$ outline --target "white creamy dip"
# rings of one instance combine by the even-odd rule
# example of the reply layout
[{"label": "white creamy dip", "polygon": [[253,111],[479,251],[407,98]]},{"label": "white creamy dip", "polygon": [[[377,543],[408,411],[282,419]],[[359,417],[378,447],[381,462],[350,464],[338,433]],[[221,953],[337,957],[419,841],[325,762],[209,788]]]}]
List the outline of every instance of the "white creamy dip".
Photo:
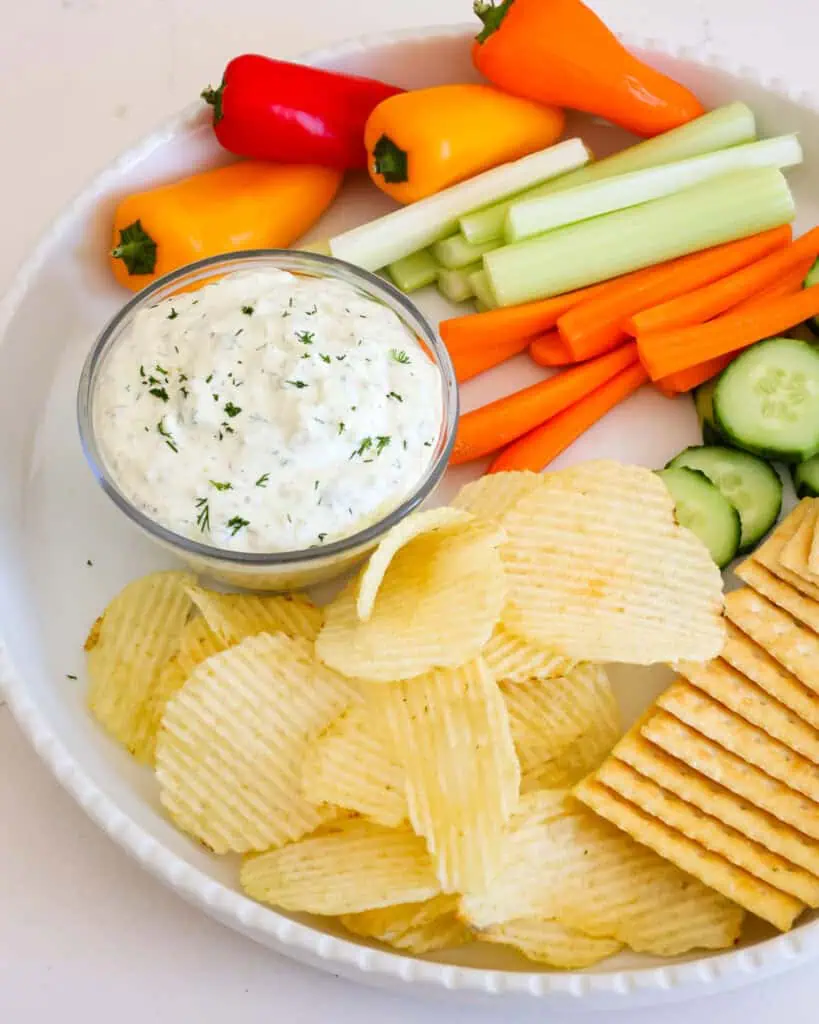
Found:
[{"label": "white creamy dip", "polygon": [[432,459],[443,411],[439,373],[412,333],[391,310],[338,280],[309,278],[271,269],[232,274],[195,292],[183,294],[140,311],[104,360],[97,380],[94,401],[94,428],[106,466],[121,491],[139,510],[168,529],[204,543],[239,551],[270,552],[308,548],[353,534],[395,507],[411,493]]}]

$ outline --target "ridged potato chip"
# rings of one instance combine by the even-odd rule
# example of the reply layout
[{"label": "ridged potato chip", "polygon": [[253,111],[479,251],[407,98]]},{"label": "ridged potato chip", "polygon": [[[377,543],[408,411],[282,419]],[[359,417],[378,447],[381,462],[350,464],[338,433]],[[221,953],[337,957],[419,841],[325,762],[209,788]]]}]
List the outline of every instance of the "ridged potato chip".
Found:
[{"label": "ridged potato chip", "polygon": [[680,659],[707,660],[718,654],[724,641],[721,576],[704,546],[690,531],[676,524],[673,502],[661,478],[647,469],[598,461],[545,477],[545,484],[524,497],[502,518],[509,538],[502,551],[510,591],[502,623],[515,634],[576,660],[617,661],[646,664]]},{"label": "ridged potato chip", "polygon": [[374,604],[379,590],[392,561],[398,553],[419,537],[433,535],[439,538],[454,530],[462,529],[474,521],[468,513],[449,507],[441,507],[409,516],[394,527],[385,535],[371,556],[361,574],[358,589],[356,610],[359,619],[364,623],[371,618]]},{"label": "ridged potato chip", "polygon": [[209,626],[207,621],[201,614],[189,620],[182,632],[179,649],[177,656],[181,667],[188,674],[199,664],[207,658],[224,650],[226,645]]},{"label": "ridged potato chip", "polygon": [[495,678],[501,681],[524,682],[554,678],[567,675],[577,665],[574,660],[566,658],[514,635],[499,624],[480,653]]},{"label": "ridged potato chip", "polygon": [[570,788],[599,766],[612,749],[620,736],[619,715],[616,708],[614,717],[600,716],[586,732],[556,757],[535,765],[522,774],[521,793],[528,793],[539,789]]},{"label": "ridged potato chip", "polygon": [[754,562],[762,566],[770,572],[814,600],[819,600],[819,587],[790,570],[781,563],[782,549],[794,535],[798,529],[807,510],[807,506],[804,501],[797,505],[793,510],[739,568],[736,573],[742,577],[740,570],[750,563]]},{"label": "ridged potato chip", "polygon": [[261,633],[283,633],[291,637],[299,637],[314,641],[322,624],[322,610],[301,594],[275,595],[264,595],[237,593],[222,593],[197,586],[189,588],[190,595],[209,627],[226,646],[232,646],[251,636]]},{"label": "ridged potato chip", "polygon": [[681,663],[678,668],[682,676],[697,688],[751,724],[759,728],[819,766],[819,733],[777,700],[753,683],[724,660],[720,658],[708,663]]},{"label": "ridged potato chip", "polygon": [[484,663],[479,659],[453,670],[439,670],[394,686],[385,696],[384,708],[392,755],[404,766],[410,821],[415,831],[426,839],[444,892],[457,892],[486,883],[498,869],[505,826],[518,801],[520,773],[504,698]]},{"label": "ridged potato chip", "polygon": [[729,621],[726,625],[726,643],[720,656],[748,678],[795,713],[814,729],[819,729],[819,696],[807,687],[767,652]]},{"label": "ridged potato chip", "polygon": [[808,554],[808,569],[814,575],[819,576],[819,517],[818,517],[814,524],[814,530],[811,538],[810,547]]},{"label": "ridged potato chip", "polygon": [[[763,881],[669,827],[596,781],[587,778],[576,787],[575,794],[594,811],[683,871],[699,879],[707,886],[782,930],[787,931],[805,907],[802,902]],[[669,908],[665,908],[668,915],[675,912]]]},{"label": "ridged potato chip", "polygon": [[673,685],[658,698],[656,705],[737,756],[813,800],[819,800],[819,774],[815,765],[763,731],[750,724],[688,683],[680,681]]},{"label": "ridged potato chip", "polygon": [[730,594],[726,603],[726,614],[733,623],[814,692],[819,694],[819,635],[802,625],[772,602],[746,587]]},{"label": "ridged potato chip", "polygon": [[650,716],[639,728],[643,736],[675,758],[785,823],[789,824],[814,839],[819,839],[819,805],[770,775],[691,728],[670,714],[661,711]]},{"label": "ridged potato chip", "polygon": [[759,879],[813,907],[819,905],[819,877],[776,854],[715,817],[688,803],[616,758],[609,758],[592,778],[609,790],[669,827]]},{"label": "ridged potato chip", "polygon": [[86,643],[89,683],[87,698],[89,709],[108,733],[121,743],[140,761],[150,762],[154,756],[155,726],[152,699],[156,687],[167,685],[162,677],[164,666],[178,650],[183,627],[193,607],[186,588],[194,582],[194,576],[179,572],[160,572],[140,578],[127,585],[110,603],[92,628]]},{"label": "ridged potato chip", "polygon": [[511,471],[485,475],[463,486],[451,503],[453,507],[466,510],[478,518],[489,520],[498,520],[507,512],[523,497],[541,485],[543,478],[540,474],[527,471]]},{"label": "ridged potato chip", "polygon": [[276,850],[247,857],[242,864],[240,882],[246,893],[254,899],[290,910],[327,915],[345,915],[406,903],[425,901],[437,895],[439,888],[432,862],[423,840],[408,828],[390,829],[364,819],[348,819],[327,825],[316,834]]},{"label": "ridged potato chip", "polygon": [[416,676],[435,668],[457,667],[475,657],[490,637],[499,618],[506,595],[506,583],[498,547],[504,535],[498,530],[468,523],[461,528],[420,535],[395,553],[378,589],[370,618],[362,623],[357,613],[358,583],[351,583],[326,609],[325,623],[316,641],[316,653],[327,665],[346,675],[374,682],[391,682]]},{"label": "ridged potato chip", "polygon": [[356,812],[386,826],[398,826],[408,819],[405,770],[391,755],[385,739],[385,721],[380,701],[370,700],[363,704],[352,706],[312,742],[305,759],[302,780],[304,794],[310,802],[333,804]]},{"label": "ridged potato chip", "polygon": [[522,772],[526,773],[549,761],[553,761],[589,730],[607,724],[617,730],[618,714],[617,703],[604,669],[598,665],[581,664],[563,677],[517,683],[503,681],[500,685],[508,711],[512,733]]},{"label": "ridged potato chip", "polygon": [[490,926],[476,936],[483,941],[507,945],[516,948],[529,959],[563,970],[580,969],[588,967],[619,952],[623,948],[623,944],[611,938],[594,938],[566,927],[557,921],[542,918],[528,917]]},{"label": "ridged potato chip", "polygon": [[819,585],[819,576],[814,576],[809,567],[810,554],[814,532],[819,514],[819,499],[805,498],[802,503],[806,508],[796,531],[793,535],[783,546],[780,553],[780,561],[781,565],[814,585]]},{"label": "ridged potato chip", "polygon": [[819,877],[819,845],[800,832],[666,753],[637,733],[631,733],[622,739],[613,753],[612,758],[630,765],[643,776],[650,779],[688,804],[718,819],[734,829],[794,864]]},{"label": "ridged potato chip", "polygon": [[341,915],[341,922],[349,931],[358,936],[377,940],[415,955],[421,955],[438,950],[461,946],[473,940],[473,933],[455,916],[459,897],[451,895],[440,895],[421,903],[406,903],[358,913]]},{"label": "ridged potato chip", "polygon": [[156,745],[156,769],[161,801],[178,826],[218,853],[263,850],[294,840],[310,832],[336,812],[310,803],[301,792],[301,772],[310,739],[322,730],[350,704],[360,700],[360,691],[350,682],[315,661],[308,640],[261,633],[202,662],[166,706]]},{"label": "ridged potato chip", "polygon": [[525,795],[508,829],[502,870],[485,891],[466,894],[461,901],[461,916],[479,930],[527,916],[550,918],[592,937],[614,939],[638,951],[672,956],[695,948],[724,948],[737,940],[743,916],[741,909],[569,798],[567,793],[555,790]]}]

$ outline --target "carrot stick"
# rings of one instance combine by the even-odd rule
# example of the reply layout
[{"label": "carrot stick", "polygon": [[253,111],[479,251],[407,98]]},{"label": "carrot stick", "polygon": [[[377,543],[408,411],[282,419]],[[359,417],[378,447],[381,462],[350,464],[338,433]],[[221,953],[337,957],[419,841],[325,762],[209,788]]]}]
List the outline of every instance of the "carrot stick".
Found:
[{"label": "carrot stick", "polygon": [[626,368],[582,399],[561,413],[512,443],[494,459],[487,472],[492,473],[510,470],[525,470],[540,471],[614,407],[634,392],[649,379],[644,368],[638,363]]},{"label": "carrot stick", "polygon": [[657,332],[641,336],[638,341],[640,359],[654,381],[716,357],[737,351],[755,342],[778,334],[819,313],[819,284],[791,295],[767,300],[743,311],[726,314],[707,323],[668,332]]},{"label": "carrot stick", "polygon": [[608,281],[561,295],[529,303],[451,318],[440,322],[438,331],[451,352],[456,347],[496,344],[499,338],[531,338],[554,327],[559,317],[568,310],[579,303],[603,294],[607,290],[628,280],[644,276],[655,268],[649,268]]},{"label": "carrot stick", "polygon": [[789,272],[781,277],[775,282],[742,302],[731,308],[730,312],[733,313],[755,308],[766,300],[796,293],[802,289],[805,277],[813,263],[812,258],[797,265]]},{"label": "carrot stick", "polygon": [[636,345],[630,344],[589,363],[568,370],[461,416],[450,463],[456,465],[473,460],[496,450],[530,431],[547,419],[558,414],[637,360]]},{"label": "carrot stick", "polygon": [[577,360],[586,359],[606,351],[621,340],[625,323],[632,315],[659,303],[691,291],[737,270],[786,245],[792,236],[788,226],[775,229],[683,257],[649,269],[643,276],[632,281],[622,278],[622,285],[574,306],[559,318],[558,325],[561,335]]},{"label": "carrot stick", "polygon": [[669,397],[692,390],[721,372],[733,359],[737,353],[733,352],[710,359],[686,369],[668,375],[656,381],[656,385],[662,393]]},{"label": "carrot stick", "polygon": [[525,350],[528,344],[528,339],[524,338],[507,341],[492,345],[484,345],[471,350],[462,347],[450,352],[458,383],[464,383],[483,372],[492,368],[504,362]]},{"label": "carrot stick", "polygon": [[809,268],[819,253],[819,228],[814,228],[784,249],[776,251],[738,271],[701,288],[637,313],[625,325],[626,332],[634,336],[655,331],[669,331],[707,321],[756,296],[761,289],[771,286],[795,267],[800,267],[807,262]]},{"label": "carrot stick", "polygon": [[560,367],[573,364],[575,361],[558,332],[553,330],[536,337],[529,342],[529,354],[535,362],[544,367]]}]

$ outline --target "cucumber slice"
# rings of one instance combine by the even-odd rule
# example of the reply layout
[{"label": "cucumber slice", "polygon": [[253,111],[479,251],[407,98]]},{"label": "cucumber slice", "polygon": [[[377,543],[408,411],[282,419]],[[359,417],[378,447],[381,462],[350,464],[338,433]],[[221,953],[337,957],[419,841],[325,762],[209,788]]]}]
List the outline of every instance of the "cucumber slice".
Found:
[{"label": "cucumber slice", "polygon": [[721,446],[702,446],[687,448],[668,463],[669,468],[686,468],[696,470],[704,474],[739,512],[742,527],[739,553],[749,550],[759,542],[777,520],[782,504],[782,483],[776,471],[768,464],[754,455]]},{"label": "cucumber slice", "polygon": [[694,404],[700,424],[705,445],[719,443],[720,435],[715,422],[713,408],[713,394],[719,377],[706,381],[694,390]]},{"label": "cucumber slice", "polygon": [[664,481],[675,503],[677,521],[692,531],[705,545],[719,568],[727,566],[738,552],[741,534],[741,523],[739,514],[735,508],[708,479],[705,475],[697,470],[679,467],[662,469],[658,474]]},{"label": "cucumber slice", "polygon": [[819,497],[819,455],[793,467],[792,472],[792,478],[797,495],[800,499],[806,497]]},{"label": "cucumber slice", "polygon": [[741,354],[724,371],[714,391],[714,414],[717,426],[736,446],[765,457],[773,457],[789,462],[804,461],[819,453],[819,352],[806,342],[785,338],[774,338],[756,344]]},{"label": "cucumber slice", "polygon": [[[817,259],[806,275],[802,286],[806,288],[819,284],[819,259]],[[807,327],[812,331],[814,335],[819,336],[819,317],[810,317],[806,322]]]}]

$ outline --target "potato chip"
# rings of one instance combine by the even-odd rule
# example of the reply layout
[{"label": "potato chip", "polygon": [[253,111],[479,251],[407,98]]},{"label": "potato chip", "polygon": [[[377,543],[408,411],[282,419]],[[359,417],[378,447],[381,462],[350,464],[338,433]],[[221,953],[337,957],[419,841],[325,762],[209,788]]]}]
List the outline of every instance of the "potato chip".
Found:
[{"label": "potato chip", "polygon": [[601,666],[582,664],[563,677],[515,683],[504,681],[500,685],[507,708],[515,746],[523,773],[555,759],[590,729],[598,727],[598,723],[609,723],[615,731],[618,727],[618,710],[616,701],[605,671]]},{"label": "potato chip", "polygon": [[459,897],[451,895],[441,895],[421,903],[406,903],[358,913],[342,915],[341,922],[350,932],[359,936],[378,940],[393,947],[418,955],[442,949],[461,946],[471,941],[474,937],[470,929],[457,918],[456,913]]},{"label": "potato chip", "polygon": [[681,663],[678,668],[683,677],[696,687],[745,720],[763,730],[782,743],[819,765],[819,732],[807,724],[777,700],[758,687],[724,660],[720,658],[708,663]]},{"label": "potato chip", "polygon": [[585,968],[619,952],[623,947],[619,941],[608,938],[593,938],[566,927],[555,920],[532,917],[528,917],[490,926],[477,936],[480,940],[512,946],[534,961],[565,970]]},{"label": "potato chip", "polygon": [[671,956],[695,948],[724,948],[736,941],[743,915],[741,909],[683,872],[605,821],[592,814],[561,791],[544,791],[525,795],[508,829],[501,872],[485,891],[466,894],[461,901],[461,915],[480,931],[522,917],[546,917],[593,937],[615,939],[639,951]]},{"label": "potato chip", "polygon": [[805,687],[798,679],[732,623],[726,622],[726,643],[721,656],[726,661],[814,728],[819,730],[819,695]]},{"label": "potato chip", "polygon": [[730,593],[726,605],[726,614],[733,623],[794,675],[813,692],[819,693],[819,635],[797,622],[788,614],[762,596],[747,588]]},{"label": "potato chip", "polygon": [[444,892],[457,892],[486,883],[497,870],[505,826],[518,801],[520,771],[506,707],[499,688],[483,662],[479,659],[453,670],[440,670],[397,685],[385,696],[384,707],[392,754],[403,764],[410,821],[415,831],[426,839]]},{"label": "potato chip", "polygon": [[575,666],[576,662],[515,636],[499,624],[480,653],[495,678],[501,681],[520,682],[549,679],[567,675]]},{"label": "potato chip", "polygon": [[781,564],[781,553],[784,546],[794,535],[798,529],[807,510],[806,504],[802,501],[778,526],[754,552],[752,556],[740,565],[737,574],[741,575],[740,571],[750,562],[756,562],[773,574],[815,600],[819,600],[819,587],[804,579]]},{"label": "potato chip", "polygon": [[808,564],[814,531],[819,513],[819,499],[805,498],[802,503],[806,508],[796,531],[793,535],[783,546],[780,553],[780,564],[787,569],[815,585],[819,585],[819,576],[814,577],[809,568]]},{"label": "potato chip", "polygon": [[275,850],[247,857],[242,864],[239,881],[246,893],[254,899],[293,911],[302,911],[325,915],[346,915],[404,903],[425,901],[437,895],[439,888],[432,862],[423,840],[407,828],[391,829],[363,819],[348,819],[329,824],[318,833]]},{"label": "potato chip", "polygon": [[797,830],[779,820],[667,754],[637,733],[631,733],[621,740],[611,758],[630,765],[639,773],[691,805],[720,820],[770,850],[819,877],[819,845]]},{"label": "potato chip", "polygon": [[805,595],[790,584],[779,578],[759,563],[751,559],[744,562],[734,571],[753,590],[778,606],[809,627],[815,632],[819,632],[819,602]]},{"label": "potato chip", "polygon": [[155,729],[151,696],[160,683],[165,664],[177,652],[183,628],[193,606],[185,588],[194,582],[194,576],[179,572],[160,572],[143,577],[127,585],[110,603],[101,617],[93,626],[86,643],[89,683],[87,698],[89,709],[109,734],[121,743],[140,761],[150,762],[153,756]]},{"label": "potato chip", "polygon": [[510,471],[486,475],[468,483],[460,490],[451,503],[454,507],[466,510],[478,518],[489,520],[498,520],[516,504],[519,500],[542,484],[544,478],[539,474],[527,471]]},{"label": "potato chip", "polygon": [[758,807],[814,839],[819,840],[819,805],[769,775],[763,770],[737,756],[683,723],[671,715],[661,711],[652,715],[640,728],[642,735],[669,754]]},{"label": "potato chip", "polygon": [[522,498],[501,520],[509,536],[502,552],[510,588],[502,623],[513,633],[576,660],[617,661],[647,664],[679,659],[708,660],[718,654],[723,642],[721,575],[700,540],[675,522],[673,501],[660,477],[648,470],[604,461],[573,468],[570,475],[549,474],[544,485]]},{"label": "potato chip", "polygon": [[223,593],[196,586],[189,589],[190,595],[208,625],[225,646],[237,644],[246,638],[261,633],[283,633],[289,636],[315,640],[322,623],[322,611],[307,598],[298,594],[276,595],[264,595],[240,593]]},{"label": "potato chip", "polygon": [[617,758],[609,758],[592,778],[598,783],[669,827],[759,879],[813,907],[819,905],[819,877],[776,854],[715,817],[688,803]]},{"label": "potato chip", "polygon": [[[594,811],[683,871],[697,878],[707,886],[782,930],[787,931],[804,908],[802,902],[759,879],[669,827],[596,781],[587,778],[575,790],[575,794]],[[673,914],[673,910],[665,906],[664,913]]]},{"label": "potato chip", "polygon": [[521,775],[521,793],[528,793],[537,789],[560,788],[570,788],[601,764],[620,737],[619,715],[616,709],[614,718],[602,715],[595,720],[584,734],[556,757],[533,766]]},{"label": "potato chip", "polygon": [[182,632],[179,649],[177,656],[182,669],[188,674],[199,664],[207,658],[224,650],[226,645],[209,626],[207,621],[201,614],[188,621]]},{"label": "potato chip", "polygon": [[385,722],[379,701],[371,700],[364,704],[352,706],[312,742],[304,763],[302,779],[304,796],[313,803],[329,803],[352,810],[386,826],[398,826],[407,820],[406,778],[403,767],[391,757],[385,739]]},{"label": "potato chip", "polygon": [[810,549],[808,553],[808,569],[813,574],[819,576],[819,518],[815,521],[813,534],[811,538]]},{"label": "potato chip", "polygon": [[739,757],[815,801],[819,798],[819,775],[814,764],[770,736],[762,730],[750,724],[688,683],[677,682],[658,698],[657,704],[678,719]]},{"label": "potato chip", "polygon": [[371,556],[360,577],[357,600],[357,616],[364,623],[371,618],[374,604],[379,590],[392,561],[398,553],[419,537],[433,535],[437,537],[468,526],[473,520],[468,513],[450,507],[442,507],[411,515],[400,522],[384,536]]},{"label": "potato chip", "polygon": [[316,653],[327,665],[347,675],[374,682],[390,682],[419,675],[434,668],[456,667],[474,658],[489,639],[500,616],[506,593],[506,583],[498,547],[503,535],[495,528],[467,525],[460,530],[441,531],[416,537],[394,556],[379,587],[370,618],[362,623],[357,615],[357,583],[352,583],[327,607],[325,623],[316,642]]},{"label": "potato chip", "polygon": [[264,850],[299,838],[312,831],[335,811],[313,805],[301,793],[301,772],[310,739],[361,696],[353,684],[314,660],[309,641],[280,634],[259,634],[200,663],[184,686],[167,704],[156,743],[156,771],[162,803],[180,828],[202,841],[215,852]]}]

